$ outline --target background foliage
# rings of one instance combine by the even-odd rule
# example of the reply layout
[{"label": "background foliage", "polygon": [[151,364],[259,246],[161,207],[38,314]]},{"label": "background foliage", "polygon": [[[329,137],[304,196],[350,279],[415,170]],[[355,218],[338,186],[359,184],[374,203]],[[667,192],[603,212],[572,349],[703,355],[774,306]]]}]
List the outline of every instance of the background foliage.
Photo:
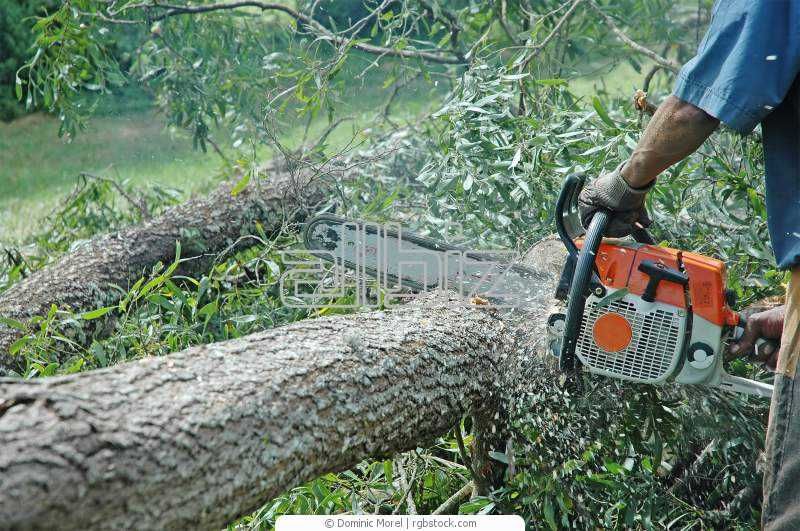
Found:
[{"label": "background foliage", "polygon": [[[678,64],[692,55],[710,15],[710,1],[622,0],[611,2],[507,1],[361,0],[286,3],[287,9],[307,17],[251,7],[181,15],[147,2],[72,0],[32,23],[23,18],[37,8],[2,6],[16,32],[36,40],[26,65],[14,63],[15,78],[1,80],[9,89],[57,116],[60,135],[78,144],[89,116],[125,94],[146,106],[153,101],[161,121],[185,143],[220,156],[204,174],[226,178],[275,156],[318,163],[336,155],[359,166],[356,178],[343,184],[325,208],[366,219],[402,221],[406,227],[459,244],[522,250],[552,231],[551,204],[565,174],[580,171],[594,176],[629,156],[641,131],[641,117],[628,103],[633,88],[640,88],[654,63],[618,39],[601,11],[630,38]],[[760,509],[760,468],[767,404],[760,400],[688,388],[648,388],[589,378],[579,394],[558,389],[556,374],[544,374],[541,392],[510,393],[513,450],[493,457],[515,466],[500,491],[463,500],[456,509],[463,513],[514,511],[537,528],[757,528]],[[257,232],[249,249],[219,255],[213,268],[194,277],[175,276],[175,264],[157,264],[124,292],[120,305],[77,314],[55,307],[29,324],[12,323],[26,332],[12,349],[26,361],[25,378],[76,372],[237,336],[321,314],[282,307],[276,283],[284,268],[280,251],[298,246],[293,232],[271,239]],[[760,135],[743,138],[722,129],[698,153],[668,171],[650,200],[658,238],[669,244],[716,256],[730,264],[730,282],[743,306],[781,291],[785,276],[774,269],[766,231]],[[301,485],[231,526],[271,528],[280,513],[431,512],[469,481],[471,424],[467,418],[437,445]],[[118,179],[84,175],[36,230],[5,249],[0,291],[92,235],[142,221],[141,205],[154,214],[177,202],[191,185]],[[662,68],[649,85],[653,103],[667,92],[672,75]],[[729,371],[767,379],[757,368],[738,360]],[[18,59],[22,36],[13,42]]]}]

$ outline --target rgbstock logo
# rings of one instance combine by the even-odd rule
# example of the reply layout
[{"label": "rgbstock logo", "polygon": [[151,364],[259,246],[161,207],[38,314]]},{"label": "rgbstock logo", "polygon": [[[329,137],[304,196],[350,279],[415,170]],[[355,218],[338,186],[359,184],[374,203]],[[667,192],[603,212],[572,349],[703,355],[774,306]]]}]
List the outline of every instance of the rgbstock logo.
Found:
[{"label": "rgbstock logo", "polygon": [[454,292],[459,295],[457,305],[491,305],[497,307],[519,307],[535,296],[537,274],[512,264],[516,255],[510,251],[483,251],[465,250],[404,232],[399,224],[379,224],[355,222],[332,216],[320,216],[309,223],[306,240],[308,250],[284,252],[283,257],[287,270],[280,280],[281,299],[285,306],[295,308],[372,308],[410,300],[433,290]]}]

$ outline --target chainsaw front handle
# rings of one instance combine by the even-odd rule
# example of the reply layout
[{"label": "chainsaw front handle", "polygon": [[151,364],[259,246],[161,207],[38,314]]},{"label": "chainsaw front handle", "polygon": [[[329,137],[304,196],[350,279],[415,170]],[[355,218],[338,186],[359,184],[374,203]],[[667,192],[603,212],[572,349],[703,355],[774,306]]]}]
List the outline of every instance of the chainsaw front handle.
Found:
[{"label": "chainsaw front handle", "polygon": [[[567,249],[570,256],[576,259],[579,252],[573,240],[585,232],[580,220],[578,205],[578,199],[586,181],[585,175],[573,174],[566,177],[556,203],[555,218],[557,233]],[[655,245],[656,243],[645,227],[633,227],[631,235],[635,241],[642,244]],[[614,215],[608,211],[608,215]]]},{"label": "chainsaw front handle", "polygon": [[[586,231],[583,246],[579,250],[573,239],[581,235],[583,230],[578,211],[578,198],[585,183],[585,176],[577,174],[566,177],[556,203],[555,219],[557,232],[569,255],[565,272],[572,272],[571,277],[564,278],[559,284],[559,293],[562,289],[562,281],[569,279],[569,287],[563,286],[568,295],[566,299],[568,303],[564,326],[564,333],[559,360],[561,370],[571,370],[575,368],[575,350],[590,284],[595,280],[598,286],[602,285],[595,273],[595,258],[604,234],[613,213],[606,210],[600,210],[594,214]],[[637,242],[651,245],[655,242],[644,227],[635,228],[632,235]]]},{"label": "chainsaw front handle", "polygon": [[587,231],[583,246],[578,254],[574,272],[569,289],[568,303],[564,329],[564,337],[559,361],[561,370],[573,370],[575,366],[575,350],[588,293],[588,288],[594,272],[596,254],[602,241],[602,237],[610,219],[610,214],[606,211],[599,211],[593,216]]}]

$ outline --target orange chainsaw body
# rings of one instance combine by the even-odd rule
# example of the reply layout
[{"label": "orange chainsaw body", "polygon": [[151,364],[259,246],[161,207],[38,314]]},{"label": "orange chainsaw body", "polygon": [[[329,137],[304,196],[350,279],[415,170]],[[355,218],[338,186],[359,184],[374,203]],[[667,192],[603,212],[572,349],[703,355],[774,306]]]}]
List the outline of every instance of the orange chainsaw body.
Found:
[{"label": "orange chainsaw body", "polygon": [[[676,249],[636,243],[621,240],[607,239],[600,245],[595,261],[600,280],[604,286],[616,289],[626,288],[631,295],[642,296],[650,278],[638,268],[643,260],[651,260],[667,268],[684,271],[689,279],[688,289],[689,301],[683,286],[669,282],[660,282],[656,292],[656,301],[680,308],[687,309],[690,303],[693,313],[718,326],[737,326],[739,315],[728,306],[725,295],[726,275],[726,267],[722,261],[699,254]],[[579,239],[576,244],[580,249],[583,243]]]}]

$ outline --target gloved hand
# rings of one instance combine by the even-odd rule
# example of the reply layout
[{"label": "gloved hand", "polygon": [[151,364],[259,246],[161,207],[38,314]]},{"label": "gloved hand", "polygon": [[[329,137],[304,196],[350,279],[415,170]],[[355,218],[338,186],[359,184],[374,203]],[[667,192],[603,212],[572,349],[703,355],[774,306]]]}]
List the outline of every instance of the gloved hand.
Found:
[{"label": "gloved hand", "polygon": [[[785,312],[784,305],[754,314],[748,317],[744,332],[738,341],[730,346],[730,353],[737,357],[752,353],[756,342],[759,338],[779,340],[782,334]],[[770,369],[774,371],[777,363],[779,348],[775,348],[778,342],[769,342],[760,349],[757,360],[763,362]]]},{"label": "gloved hand", "polygon": [[651,222],[644,205],[647,192],[651,189],[655,181],[646,187],[638,189],[631,187],[621,175],[621,171],[625,164],[623,161],[613,172],[605,173],[598,178],[585,185],[578,198],[578,204],[581,221],[584,228],[588,228],[591,218],[600,209],[609,210],[612,214],[604,235],[611,237],[623,237],[631,234],[637,223],[643,228],[647,228]]}]

